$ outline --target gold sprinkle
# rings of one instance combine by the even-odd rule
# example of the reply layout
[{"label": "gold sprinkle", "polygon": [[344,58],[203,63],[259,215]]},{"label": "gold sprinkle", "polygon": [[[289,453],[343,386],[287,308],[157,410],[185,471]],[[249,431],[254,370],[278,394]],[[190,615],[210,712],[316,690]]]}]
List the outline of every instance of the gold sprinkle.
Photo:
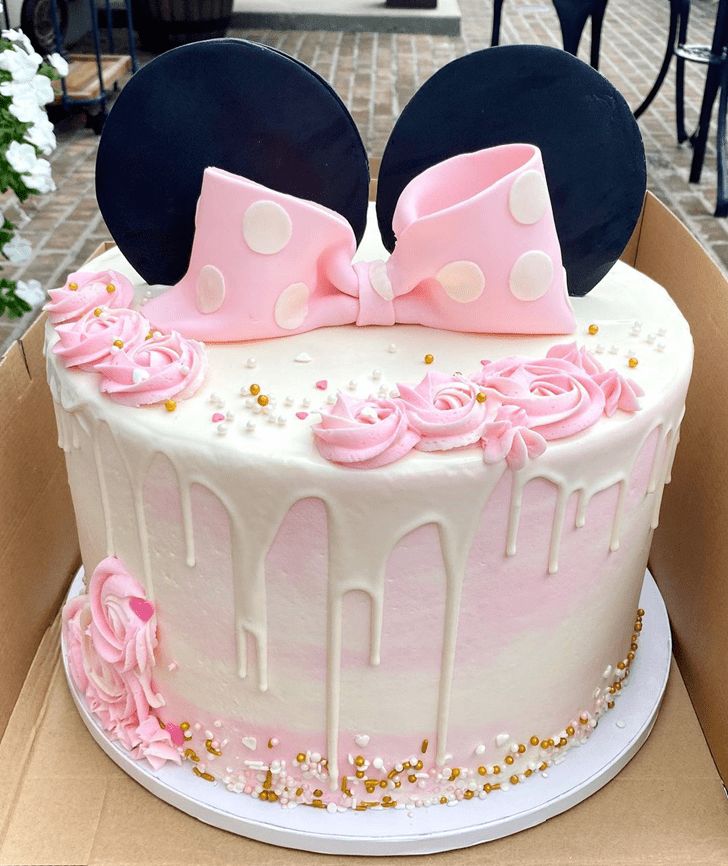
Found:
[{"label": "gold sprinkle", "polygon": [[620,670],[624,670],[626,667],[626,665],[624,661],[620,661],[617,665],[617,668]]},{"label": "gold sprinkle", "polygon": [[428,747],[429,743],[428,739],[423,739],[421,746],[421,753],[424,754],[427,752]]},{"label": "gold sprinkle", "polygon": [[380,780],[379,783],[379,787],[382,788],[386,788],[387,786],[387,781],[385,780]]},{"label": "gold sprinkle", "polygon": [[567,745],[568,741],[565,737],[561,737],[558,744],[559,747],[563,747],[563,746]]},{"label": "gold sprinkle", "polygon": [[493,787],[490,783],[486,783],[485,785],[484,783],[483,789],[486,793],[490,793],[492,791]]},{"label": "gold sprinkle", "polygon": [[575,730],[573,726],[569,725],[566,729],[566,733],[570,736],[572,736],[575,734]]},{"label": "gold sprinkle", "polygon": [[313,792],[313,796],[316,798],[321,798],[323,795],[323,791],[320,789],[315,789]]},{"label": "gold sprinkle", "polygon": [[500,774],[501,770],[501,768],[500,766],[496,764],[493,768],[493,774],[497,775]]},{"label": "gold sprinkle", "polygon": [[486,402],[487,397],[485,393],[481,391],[476,394],[476,401],[481,404],[485,402]]},{"label": "gold sprinkle", "polygon": [[206,781],[211,782],[215,782],[215,776],[207,772],[200,771],[198,767],[194,766],[192,769],[194,774],[200,778],[204,779]]},{"label": "gold sprinkle", "polygon": [[146,334],[145,339],[145,340],[149,340],[153,338],[153,333],[151,330]]},{"label": "gold sprinkle", "polygon": [[635,357],[630,357],[628,361],[628,366],[633,369],[637,367],[639,362],[637,358]]},{"label": "gold sprinkle", "polygon": [[348,788],[348,779],[346,775],[343,775],[341,779],[341,791],[345,794]]},{"label": "gold sprinkle", "polygon": [[549,747],[549,743],[547,739],[545,739],[541,741],[540,745],[542,749],[546,749]]},{"label": "gold sprinkle", "polygon": [[356,778],[360,779],[364,779],[365,775],[365,771],[363,770],[359,769],[355,771]]},{"label": "gold sprinkle", "polygon": [[263,788],[267,790],[272,787],[272,773],[270,769],[265,773],[267,774],[263,783]]},{"label": "gold sprinkle", "polygon": [[298,763],[304,763],[306,759],[306,755],[303,753],[298,753],[296,759]]},{"label": "gold sprinkle", "polygon": [[515,785],[519,783],[519,777],[515,774],[510,777],[509,782],[510,780],[511,784]]},{"label": "gold sprinkle", "polygon": [[468,789],[464,791],[463,795],[464,799],[470,800],[473,796],[473,791]]},{"label": "gold sprinkle", "polygon": [[394,779],[397,774],[397,770],[393,769],[388,773],[388,777],[391,781],[391,779]]},{"label": "gold sprinkle", "polygon": [[268,743],[268,748],[270,749],[274,748],[273,739],[274,738],[269,738]]},{"label": "gold sprinkle", "polygon": [[505,763],[511,766],[514,762],[514,757],[511,755],[507,755],[505,758]]},{"label": "gold sprinkle", "polygon": [[634,651],[630,650],[627,654],[627,658],[629,662],[633,661],[635,659],[636,655]]},{"label": "gold sprinkle", "polygon": [[526,748],[525,744],[519,744],[518,747],[518,753],[521,754],[525,753],[526,749]]},{"label": "gold sprinkle", "polygon": [[260,393],[261,387],[257,384],[252,384],[249,389],[251,395],[256,396]]},{"label": "gold sprinkle", "polygon": [[325,808],[324,804],[323,804],[322,800],[318,799],[314,799],[310,805],[316,808]]},{"label": "gold sprinkle", "polygon": [[589,720],[588,715],[584,713],[582,713],[579,717],[579,722],[583,725],[587,724]]},{"label": "gold sprinkle", "polygon": [[440,803],[442,804],[446,804],[448,802],[448,798],[446,796],[442,796],[440,799]]},{"label": "gold sprinkle", "polygon": [[190,723],[186,721],[182,721],[179,726],[182,731],[188,731],[190,727]]},{"label": "gold sprinkle", "polygon": [[171,399],[167,399],[164,404],[166,411],[171,413],[175,411],[177,407],[177,402]]},{"label": "gold sprinkle", "polygon": [[427,353],[424,357],[424,363],[428,365],[431,365],[434,361],[434,355]]},{"label": "gold sprinkle", "polygon": [[460,776],[460,769],[458,768],[453,768],[451,772],[450,779],[448,780],[453,781],[456,779]]},{"label": "gold sprinkle", "polygon": [[636,632],[640,632],[642,629],[642,624],[639,622],[635,624],[635,630]]},{"label": "gold sprinkle", "polygon": [[642,618],[645,614],[645,610],[641,608],[640,607],[637,611],[637,615]]},{"label": "gold sprinkle", "polygon": [[394,782],[394,787],[397,788],[401,787],[401,781],[397,780],[395,781]]},{"label": "gold sprinkle", "polygon": [[365,762],[365,758],[363,756],[359,755],[357,756],[356,756],[354,760],[354,764],[358,767],[360,767],[364,766]]},{"label": "gold sprinkle", "polygon": [[110,294],[114,293],[116,290],[116,286],[112,283],[110,283],[106,285],[106,292]]},{"label": "gold sprinkle", "polygon": [[607,704],[608,709],[612,709],[614,707],[615,703],[614,701],[608,701]]},{"label": "gold sprinkle", "polygon": [[300,787],[296,789],[295,794],[295,795],[299,797],[303,794],[303,790],[305,790],[301,787]]},{"label": "gold sprinkle", "polygon": [[102,314],[102,308],[98,307],[96,308],[95,308],[93,312],[95,317],[100,317]]},{"label": "gold sprinkle", "polygon": [[157,717],[157,720],[159,725],[161,729],[165,729],[166,727],[165,723],[161,720],[163,719]]},{"label": "gold sprinkle", "polygon": [[540,764],[539,769],[541,771],[543,771],[547,769],[549,765],[548,764],[548,763],[544,761]]},{"label": "gold sprinkle", "polygon": [[599,328],[598,325],[592,323],[588,327],[588,333],[593,336],[597,334],[599,332]]},{"label": "gold sprinkle", "polygon": [[524,771],[524,775],[527,777],[529,777],[532,775],[533,771],[529,768],[528,768]]},{"label": "gold sprinkle", "polygon": [[266,395],[262,394],[260,394],[257,398],[257,403],[261,406],[265,407],[269,403],[269,399]]},{"label": "gold sprinkle", "polygon": [[218,757],[222,755],[221,751],[213,746],[213,742],[212,739],[205,739],[205,746],[208,752]]},{"label": "gold sprinkle", "polygon": [[415,774],[411,774],[407,777],[409,782],[413,784],[417,782],[417,778]]},{"label": "gold sprinkle", "polygon": [[423,769],[423,764],[422,760],[418,760],[414,766],[414,769],[418,771]]},{"label": "gold sprinkle", "polygon": [[485,766],[480,765],[477,769],[478,773],[484,777],[487,773]]},{"label": "gold sprinkle", "polygon": [[531,745],[536,746],[539,744],[539,738],[535,735],[530,738],[530,741]]},{"label": "gold sprinkle", "polygon": [[124,343],[121,339],[117,339],[113,341],[113,346],[120,349],[124,347]]},{"label": "gold sprinkle", "polygon": [[77,291],[78,289],[78,283],[74,282],[72,282],[68,284],[68,288],[72,291]]}]

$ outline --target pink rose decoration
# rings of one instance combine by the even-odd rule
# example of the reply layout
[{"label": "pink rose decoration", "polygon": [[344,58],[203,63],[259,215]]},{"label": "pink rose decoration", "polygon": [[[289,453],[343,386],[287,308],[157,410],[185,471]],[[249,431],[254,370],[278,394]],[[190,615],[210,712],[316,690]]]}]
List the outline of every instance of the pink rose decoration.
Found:
[{"label": "pink rose decoration", "polygon": [[604,369],[600,362],[584,347],[579,347],[575,341],[571,343],[559,344],[554,346],[549,349],[547,353],[547,358],[558,358],[570,362],[592,376],[603,371]]},{"label": "pink rose decoration", "polygon": [[427,374],[420,384],[414,388],[401,384],[397,386],[410,426],[422,438],[416,447],[424,451],[441,451],[473,444],[481,438],[485,424],[495,416],[499,401],[483,399],[482,389],[473,382],[457,376],[450,376],[434,371]]},{"label": "pink rose decoration", "polygon": [[65,605],[62,615],[64,637],[71,676],[78,690],[84,697],[89,708],[99,720],[104,729],[130,751],[137,749],[140,756],[147,757],[155,768],[161,765],[162,759],[180,761],[179,753],[174,755],[164,746],[172,740],[168,734],[161,738],[152,735],[150,721],[159,729],[159,723],[150,711],[165,705],[162,697],[154,691],[152,673],[155,664],[154,651],[157,645],[156,618],[153,605],[146,600],[143,588],[127,571],[118,559],[110,557],[100,563],[89,580],[88,592],[73,599]]},{"label": "pink rose decoration", "polygon": [[44,307],[52,324],[55,325],[79,319],[96,308],[128,308],[134,300],[133,286],[125,276],[112,270],[94,273],[78,272],[70,274],[64,286],[49,291],[49,300]]},{"label": "pink rose decoration", "polygon": [[482,362],[482,368],[473,378],[488,395],[504,403],[525,410],[530,430],[537,430],[544,439],[552,440],[574,435],[593,425],[601,417],[605,404],[603,391],[590,375],[571,362],[560,358],[535,359],[518,356],[505,358],[495,362]]},{"label": "pink rose decoration", "polygon": [[157,719],[153,717],[149,717],[139,725],[135,733],[140,742],[133,751],[133,756],[137,759],[146,758],[156,771],[168,761],[172,761],[178,764],[181,763],[181,757],[170,736],[169,732],[161,727]]},{"label": "pink rose decoration", "polygon": [[333,462],[357,468],[374,468],[386,465],[399,459],[409,452],[419,441],[419,435],[408,427],[407,418],[401,403],[392,400],[371,398],[367,400],[352,398],[340,393],[330,412],[322,412],[322,421],[313,427],[317,448],[323,457]]},{"label": "pink rose decoration", "polygon": [[109,362],[98,365],[96,369],[102,375],[101,390],[109,395],[115,401],[128,406],[139,406],[163,402],[169,399],[181,400],[192,396],[203,383],[207,369],[207,359],[204,347],[200,342],[183,337],[175,331],[168,335],[162,335],[156,332],[153,337],[136,346],[122,348]]},{"label": "pink rose decoration", "polygon": [[66,367],[76,367],[85,371],[93,371],[97,364],[111,360],[112,356],[122,348],[128,349],[143,344],[150,327],[149,322],[137,312],[129,309],[103,311],[98,317],[92,311],[86,314],[82,318],[57,326],[56,330],[59,338],[53,348],[54,353],[62,359]]},{"label": "pink rose decoration", "polygon": [[492,464],[505,459],[509,467],[515,471],[522,469],[528,461],[543,454],[547,446],[546,441],[540,433],[528,427],[528,419],[524,410],[509,406],[502,406],[499,411],[495,421],[486,424],[483,433],[483,458],[485,463]]},{"label": "pink rose decoration", "polygon": [[623,411],[632,412],[639,410],[640,406],[638,398],[644,394],[643,390],[637,383],[614,370],[614,368],[594,375],[594,379],[599,385],[604,393],[605,401],[604,413],[610,418],[618,409]]}]

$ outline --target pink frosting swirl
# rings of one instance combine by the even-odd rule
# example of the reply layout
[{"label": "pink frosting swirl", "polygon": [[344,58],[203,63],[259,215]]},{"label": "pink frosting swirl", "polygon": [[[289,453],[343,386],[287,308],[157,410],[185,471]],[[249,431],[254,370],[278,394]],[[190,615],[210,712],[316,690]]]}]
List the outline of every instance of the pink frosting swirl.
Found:
[{"label": "pink frosting swirl", "polygon": [[485,463],[492,464],[505,459],[509,467],[515,471],[522,469],[530,459],[534,459],[545,452],[547,445],[546,441],[542,435],[528,427],[528,420],[525,410],[510,406],[501,406],[495,420],[486,424],[483,433],[483,458]]},{"label": "pink frosting swirl", "polygon": [[137,759],[145,758],[156,771],[168,761],[172,761],[178,764],[181,763],[181,756],[173,743],[169,732],[161,727],[157,719],[153,717],[149,717],[138,726],[135,733],[139,741],[132,754]]},{"label": "pink frosting swirl", "polygon": [[139,345],[120,349],[109,362],[100,364],[96,368],[102,376],[100,387],[111,399],[128,406],[148,405],[165,401],[173,398],[181,400],[192,396],[203,383],[207,370],[207,357],[203,344],[184,337],[174,331],[167,336],[155,332],[154,336]]},{"label": "pink frosting swirl", "polygon": [[475,383],[459,376],[452,376],[435,371],[428,373],[415,388],[401,384],[397,386],[410,426],[422,438],[416,447],[424,451],[443,451],[472,444],[480,440],[485,423],[494,418],[500,401],[483,399],[482,389]]},{"label": "pink frosting swirl", "polygon": [[52,324],[55,325],[79,319],[96,308],[128,308],[134,300],[134,291],[131,283],[124,275],[112,270],[97,272],[75,272],[70,274],[63,287],[49,291],[49,300],[44,307]]},{"label": "pink frosting swirl", "polygon": [[333,462],[357,468],[376,468],[396,461],[409,452],[419,442],[420,436],[408,427],[407,419],[402,403],[392,400],[371,398],[367,400],[352,398],[340,393],[330,412],[322,412],[322,421],[313,427],[317,448],[323,457]]},{"label": "pink frosting swirl", "polygon": [[[70,673],[77,688],[106,731],[129,750],[139,749],[139,756],[148,757],[154,767],[162,759],[180,761],[179,753],[164,750],[162,740],[151,735],[151,725],[146,725],[140,734],[140,726],[151,721],[159,730],[159,724],[151,711],[164,705],[162,697],[154,691],[152,673],[155,662],[154,653],[157,643],[155,607],[146,599],[143,588],[127,571],[118,559],[110,557],[102,561],[91,576],[87,593],[77,596],[65,605],[62,616],[64,637]],[[168,733],[165,738],[172,743]]]},{"label": "pink frosting swirl", "polygon": [[634,412],[640,409],[639,397],[645,393],[637,383],[614,370],[614,368],[594,375],[594,379],[602,389],[605,399],[604,412],[609,418],[618,410]]},{"label": "pink frosting swirl", "polygon": [[505,358],[495,362],[482,362],[483,366],[473,378],[483,389],[489,397],[493,397],[504,403],[523,409],[527,415],[529,429],[537,430],[544,439],[552,440],[574,435],[592,426],[601,417],[605,404],[604,392],[592,377],[579,367],[569,361],[558,358],[536,359],[516,356]]},{"label": "pink frosting swirl", "polygon": [[570,343],[560,344],[551,347],[547,353],[547,358],[558,358],[570,362],[584,371],[591,376],[602,372],[604,369],[600,362],[583,346],[580,347],[575,341]]},{"label": "pink frosting swirl", "polygon": [[110,361],[113,355],[122,348],[128,349],[143,344],[150,327],[149,322],[134,310],[121,308],[117,310],[103,311],[98,317],[92,310],[81,318],[57,326],[56,330],[59,339],[52,349],[63,361],[66,367],[76,367],[85,371],[93,371],[99,363]]}]

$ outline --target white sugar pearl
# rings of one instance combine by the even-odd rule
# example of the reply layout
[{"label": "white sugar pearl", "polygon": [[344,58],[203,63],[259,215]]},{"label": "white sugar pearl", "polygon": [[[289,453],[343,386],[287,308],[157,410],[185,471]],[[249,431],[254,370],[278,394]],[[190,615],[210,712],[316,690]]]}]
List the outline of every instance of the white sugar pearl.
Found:
[{"label": "white sugar pearl", "polygon": [[253,397],[250,397],[245,400],[245,407],[248,408],[252,408],[255,406],[256,402]]},{"label": "white sugar pearl", "polygon": [[253,357],[249,357],[246,361],[246,367],[250,369],[254,369],[257,365],[257,360]]},{"label": "white sugar pearl", "polygon": [[311,402],[310,398],[306,397],[302,399],[301,403],[302,407],[306,408],[310,407],[311,403]]},{"label": "white sugar pearl", "polygon": [[662,337],[666,335],[667,331],[666,332],[666,328],[662,327],[658,329],[657,334]]},{"label": "white sugar pearl", "polygon": [[602,344],[598,344],[595,348],[595,352],[599,354],[600,354],[604,353],[605,349],[605,348]]},{"label": "white sugar pearl", "polygon": [[227,411],[226,414],[226,422],[230,422],[234,421],[235,417],[234,413],[230,412],[232,411]]},{"label": "white sugar pearl", "polygon": [[486,749],[485,745],[483,744],[478,744],[475,749],[476,756],[477,755],[481,755],[485,753]]},{"label": "white sugar pearl", "polygon": [[228,426],[224,422],[218,424],[216,429],[217,429],[218,436],[219,435],[223,436],[227,434],[228,430]]},{"label": "white sugar pearl", "polygon": [[276,419],[277,425],[281,426],[285,425],[287,420],[286,416],[282,415],[278,415]]},{"label": "white sugar pearl", "polygon": [[609,353],[612,354],[617,354],[618,352],[618,347],[615,345],[611,345],[609,349]]},{"label": "white sugar pearl", "polygon": [[290,396],[286,396],[284,400],[284,405],[289,407],[293,405],[294,401],[294,398]]},{"label": "white sugar pearl", "polygon": [[657,350],[661,352],[666,348],[666,344],[663,342],[658,342],[656,346]]},{"label": "white sugar pearl", "polygon": [[213,404],[219,402],[220,398],[216,393],[210,393],[209,397],[208,398],[208,402],[212,403]]},{"label": "white sugar pearl", "polygon": [[327,404],[332,405],[336,402],[336,396],[333,394],[331,394],[327,396],[326,400]]},{"label": "white sugar pearl", "polygon": [[381,369],[376,368],[374,370],[373,368],[371,375],[372,379],[376,381],[377,380],[381,379],[382,373]]},{"label": "white sugar pearl", "polygon": [[652,344],[655,342],[656,338],[655,334],[649,334],[646,339],[646,340],[648,344]]},{"label": "white sugar pearl", "polygon": [[396,353],[397,352],[397,348],[396,344],[392,343],[390,343],[387,351],[392,354]]}]

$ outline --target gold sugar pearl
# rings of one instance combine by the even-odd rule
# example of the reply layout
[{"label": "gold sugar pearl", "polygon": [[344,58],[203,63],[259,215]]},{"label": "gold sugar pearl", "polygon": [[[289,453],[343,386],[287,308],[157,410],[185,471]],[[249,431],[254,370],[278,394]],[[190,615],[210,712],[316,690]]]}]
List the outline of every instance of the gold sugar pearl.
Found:
[{"label": "gold sugar pearl", "polygon": [[501,770],[501,768],[500,766],[496,764],[493,768],[493,774],[497,775],[500,774]]},{"label": "gold sugar pearl", "polygon": [[323,791],[320,789],[315,789],[313,792],[313,796],[317,798],[319,798],[323,796]]},{"label": "gold sugar pearl", "polygon": [[511,784],[515,785],[519,783],[519,777],[515,774],[510,777],[509,782],[510,780]]},{"label": "gold sugar pearl", "polygon": [[507,755],[505,758],[505,763],[511,766],[514,762],[514,757],[511,755]]},{"label": "gold sugar pearl", "polygon": [[637,358],[635,357],[630,357],[628,361],[628,366],[633,369],[637,367],[639,362]]},{"label": "gold sugar pearl", "polygon": [[529,777],[532,775],[533,771],[529,768],[528,768],[524,771],[524,775],[527,777]]},{"label": "gold sugar pearl", "polygon": [[476,401],[481,404],[485,402],[486,402],[487,397],[485,393],[481,391],[476,394]]},{"label": "gold sugar pearl", "polygon": [[106,285],[106,292],[110,294],[114,293],[116,290],[116,286],[112,283],[110,283]]},{"label": "gold sugar pearl", "polygon": [[387,781],[385,780],[380,780],[379,785],[380,788],[386,788],[387,786]]},{"label": "gold sugar pearl", "polygon": [[356,777],[359,779],[363,779],[365,775],[365,771],[360,769],[355,772]]},{"label": "gold sugar pearl", "polygon": [[73,291],[77,291],[79,287],[78,286],[77,282],[72,282],[68,284],[68,286],[69,290]]},{"label": "gold sugar pearl", "polygon": [[546,749],[549,747],[549,743],[547,739],[545,739],[541,741],[540,745],[542,749]]},{"label": "gold sugar pearl", "polygon": [[525,753],[526,749],[526,746],[523,744],[519,744],[518,747],[518,753],[521,754]]},{"label": "gold sugar pearl", "polygon": [[256,396],[260,393],[261,387],[260,389],[260,385],[256,384],[252,384],[249,389],[251,395]]},{"label": "gold sugar pearl", "polygon": [[460,776],[460,769],[458,768],[453,768],[451,772],[450,781],[454,781],[456,779]]},{"label": "gold sugar pearl", "polygon": [[188,731],[190,727],[190,723],[186,721],[182,721],[179,726],[182,731]]},{"label": "gold sugar pearl", "polygon": [[100,307],[96,307],[93,312],[95,317],[99,317],[101,316],[103,311]]},{"label": "gold sugar pearl", "polygon": [[174,412],[177,407],[177,402],[171,399],[165,401],[164,405],[167,412]]},{"label": "gold sugar pearl", "polygon": [[365,765],[365,760],[363,756],[359,755],[354,758],[354,763],[357,767],[361,767]]},{"label": "gold sugar pearl", "polygon": [[119,349],[123,348],[124,344],[124,343],[121,339],[117,339],[113,341],[113,346]]},{"label": "gold sugar pearl", "polygon": [[441,798],[440,796],[440,804],[445,804],[448,802],[448,798],[446,796],[442,796]]},{"label": "gold sugar pearl", "polygon": [[470,800],[473,796],[473,791],[471,790],[465,790],[463,794],[464,799]]},{"label": "gold sugar pearl", "polygon": [[483,789],[486,793],[490,793],[492,790],[492,786],[490,783],[486,783],[485,785],[484,783]]},{"label": "gold sugar pearl", "polygon": [[264,407],[268,405],[269,401],[269,397],[263,394],[260,394],[257,398],[257,402],[260,406]]},{"label": "gold sugar pearl", "polygon": [[413,784],[417,782],[417,778],[415,774],[411,774],[407,777],[409,782]]},{"label": "gold sugar pearl", "polygon": [[566,733],[570,736],[572,736],[575,734],[575,730],[573,726],[569,725],[566,729]]},{"label": "gold sugar pearl", "polygon": [[643,617],[645,614],[645,610],[641,608],[639,608],[637,612],[638,617]]},{"label": "gold sugar pearl", "polygon": [[431,365],[434,361],[435,360],[434,355],[427,353],[424,357],[424,363],[428,365]]},{"label": "gold sugar pearl", "polygon": [[298,763],[304,763],[306,759],[306,755],[303,753],[298,753],[296,759]]},{"label": "gold sugar pearl", "polygon": [[535,735],[530,738],[530,744],[536,747],[539,743],[539,738]]},{"label": "gold sugar pearl", "polygon": [[599,328],[598,325],[592,323],[588,327],[588,333],[593,336],[597,334],[599,332]]},{"label": "gold sugar pearl", "polygon": [[487,773],[486,768],[483,766],[479,766],[477,770],[480,775],[485,776]]}]

